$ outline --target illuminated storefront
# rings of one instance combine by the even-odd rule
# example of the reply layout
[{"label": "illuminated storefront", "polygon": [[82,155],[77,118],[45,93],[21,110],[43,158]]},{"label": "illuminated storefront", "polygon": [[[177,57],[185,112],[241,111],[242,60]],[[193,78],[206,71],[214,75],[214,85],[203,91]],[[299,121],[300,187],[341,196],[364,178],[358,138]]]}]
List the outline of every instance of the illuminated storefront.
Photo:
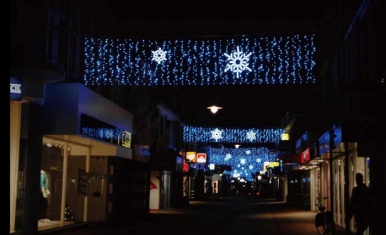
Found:
[{"label": "illuminated storefront", "polygon": [[[17,101],[10,101],[11,118],[10,123],[11,128],[10,139],[11,143],[10,196],[10,231],[29,231],[34,226],[30,224],[33,219],[37,219],[39,231],[78,223],[98,221],[106,221],[114,208],[114,202],[110,200],[108,195],[114,193],[114,186],[112,180],[114,173],[113,159],[117,158],[132,160],[131,138],[133,118],[132,114],[93,91],[78,83],[55,83],[46,85],[44,97],[37,102]],[[32,219],[28,222],[27,216]],[[32,175],[37,178],[30,179]]]}]

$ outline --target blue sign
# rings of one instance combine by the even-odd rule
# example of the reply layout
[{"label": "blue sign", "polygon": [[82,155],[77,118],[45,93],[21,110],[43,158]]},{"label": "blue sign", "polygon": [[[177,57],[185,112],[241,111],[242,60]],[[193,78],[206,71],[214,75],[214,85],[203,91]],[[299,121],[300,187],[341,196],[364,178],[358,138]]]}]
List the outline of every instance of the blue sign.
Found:
[{"label": "blue sign", "polygon": [[21,101],[22,99],[22,91],[23,83],[21,78],[14,77],[10,77],[10,100],[15,101]]}]

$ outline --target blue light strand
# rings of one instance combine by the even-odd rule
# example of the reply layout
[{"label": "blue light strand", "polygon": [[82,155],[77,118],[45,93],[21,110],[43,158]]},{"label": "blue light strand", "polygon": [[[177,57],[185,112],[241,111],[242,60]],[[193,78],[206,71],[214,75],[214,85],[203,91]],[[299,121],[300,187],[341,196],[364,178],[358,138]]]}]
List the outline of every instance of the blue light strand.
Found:
[{"label": "blue light strand", "polygon": [[[84,81],[85,85],[200,85],[279,84],[303,84],[315,83],[315,76],[313,72],[315,65],[314,56],[315,52],[314,33],[305,33],[301,35],[245,37],[236,38],[184,39],[169,40],[129,39],[109,39],[85,38],[84,62],[85,68]],[[243,53],[249,68],[237,73],[226,69],[230,62],[225,56],[237,52],[237,47]],[[154,59],[154,52],[159,49],[166,53],[165,59],[159,62]],[[250,53],[250,57],[245,57]]]},{"label": "blue light strand", "polygon": [[183,128],[183,142],[200,143],[232,143],[236,144],[247,143],[279,143],[282,134],[286,131],[282,128],[230,128],[208,127],[200,127],[184,125]]},{"label": "blue light strand", "polygon": [[253,181],[252,174],[259,173],[264,170],[264,162],[274,162],[276,158],[276,153],[270,153],[268,148],[260,147],[262,148],[209,148],[208,159],[209,164],[212,163],[216,165],[226,165],[231,167],[231,176],[239,177],[244,178],[249,181]]}]

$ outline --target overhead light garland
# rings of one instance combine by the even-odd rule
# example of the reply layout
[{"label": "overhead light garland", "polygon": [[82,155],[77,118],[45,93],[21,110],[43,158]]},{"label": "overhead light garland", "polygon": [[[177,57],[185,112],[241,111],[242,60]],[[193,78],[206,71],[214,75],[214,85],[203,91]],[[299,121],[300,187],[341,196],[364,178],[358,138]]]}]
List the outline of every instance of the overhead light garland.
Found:
[{"label": "overhead light garland", "polygon": [[285,129],[281,128],[231,128],[209,127],[198,127],[185,125],[183,128],[183,142],[202,143],[214,143],[218,142],[225,143],[232,143],[236,144],[245,143],[279,143],[280,141],[281,134],[285,132]]},{"label": "overhead light garland", "polygon": [[313,70],[315,65],[314,56],[315,50],[313,33],[303,33],[284,36],[265,36],[230,38],[219,38],[181,39],[171,40],[161,39],[157,40],[141,39],[115,39],[85,38],[85,60],[84,81],[85,85],[210,85],[223,84],[228,85],[251,84],[304,84],[315,83],[315,76]]},{"label": "overhead light garland", "polygon": [[276,154],[270,152],[268,148],[260,147],[262,148],[209,148],[208,160],[209,164],[224,165],[231,166],[231,176],[235,176],[239,177],[244,178],[249,181],[253,181],[252,174],[258,173],[264,170],[264,162],[274,162],[276,159]]}]

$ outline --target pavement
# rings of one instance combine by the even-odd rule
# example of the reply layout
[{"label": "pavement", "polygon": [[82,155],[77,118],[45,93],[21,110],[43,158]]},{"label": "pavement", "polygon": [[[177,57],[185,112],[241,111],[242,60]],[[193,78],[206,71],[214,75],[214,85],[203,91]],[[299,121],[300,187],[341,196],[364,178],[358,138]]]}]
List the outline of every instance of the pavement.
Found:
[{"label": "pavement", "polygon": [[[186,235],[195,234],[211,234],[232,235],[237,234],[260,235],[307,235],[318,234],[314,224],[315,212],[302,210],[288,205],[283,201],[278,201],[274,199],[251,199],[240,197],[238,198],[211,198],[204,201],[190,201],[186,208],[175,208],[161,209],[157,211],[150,211],[148,217],[126,226],[113,226],[106,223],[83,223],[57,229],[41,231],[38,234],[73,235],[93,235],[112,234],[116,235],[125,234],[143,235],[165,234],[182,234]],[[345,229],[337,225],[337,230],[335,235],[345,235]]]}]

